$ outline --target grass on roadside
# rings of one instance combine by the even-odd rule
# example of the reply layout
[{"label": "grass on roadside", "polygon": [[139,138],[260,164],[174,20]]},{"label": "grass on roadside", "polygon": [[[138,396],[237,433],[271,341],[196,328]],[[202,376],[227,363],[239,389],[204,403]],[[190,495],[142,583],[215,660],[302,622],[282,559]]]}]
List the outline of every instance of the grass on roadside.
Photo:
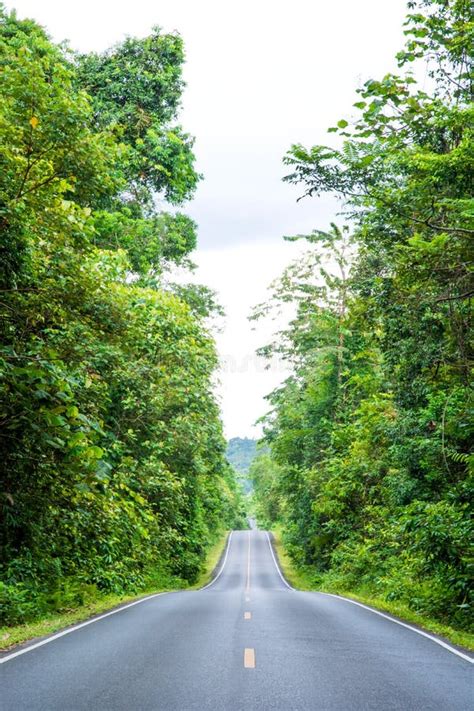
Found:
[{"label": "grass on roadside", "polygon": [[296,566],[290,557],[282,541],[281,530],[277,529],[273,531],[276,550],[278,555],[280,565],[285,577],[292,586],[301,590],[326,592],[340,595],[368,605],[385,612],[421,628],[426,631],[444,638],[454,644],[469,650],[474,650],[474,635],[468,632],[457,630],[415,611],[400,603],[389,601],[372,595],[368,592],[361,590],[346,590],[323,584],[315,585],[310,572]]},{"label": "grass on roadside", "polygon": [[196,583],[187,587],[187,589],[194,590],[198,589],[210,582],[212,574],[218,564],[220,559],[224,552],[229,532],[230,531],[225,531],[220,534],[218,539],[214,545],[209,548],[203,569]]},{"label": "grass on roadside", "polygon": [[210,579],[212,573],[218,562],[226,541],[228,533],[227,531],[221,534],[215,544],[209,548],[202,572],[194,585],[190,586],[180,579],[169,575],[159,576],[154,580],[152,586],[146,588],[138,594],[124,595],[109,594],[103,596],[80,607],[59,614],[54,613],[40,620],[10,627],[0,627],[0,652],[8,650],[17,645],[33,639],[49,635],[112,609],[155,593],[186,589],[194,590],[204,586]]}]

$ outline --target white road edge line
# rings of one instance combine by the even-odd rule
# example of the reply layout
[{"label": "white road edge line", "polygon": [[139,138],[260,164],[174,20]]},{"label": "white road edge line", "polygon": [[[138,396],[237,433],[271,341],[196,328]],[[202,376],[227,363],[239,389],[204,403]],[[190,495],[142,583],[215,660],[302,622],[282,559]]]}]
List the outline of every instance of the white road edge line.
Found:
[{"label": "white road edge line", "polygon": [[386,614],[357,601],[338,595],[329,593],[319,592],[319,594],[340,599],[363,608],[390,621],[408,629],[428,639],[459,657],[471,663],[474,663],[474,658],[467,655],[439,639],[425,632]]},{"label": "white road edge line", "polygon": [[[162,592],[153,594],[130,603],[89,620],[84,621],[34,644],[28,646],[22,649],[0,658],[0,665],[12,659],[45,645],[77,630],[134,606],[140,604],[156,597],[169,594],[168,592]],[[204,590],[215,582],[222,572],[226,562],[229,549],[230,540],[232,536],[232,531],[228,539],[225,557],[222,565],[216,577],[207,585],[199,590]]]},{"label": "white road edge line", "polygon": [[45,639],[6,656],[0,659],[0,665],[14,658],[22,655],[35,649],[45,645],[55,640],[71,633],[77,630],[134,606],[140,604],[156,597],[168,594],[167,592],[163,592],[153,594],[123,606],[117,609],[110,611],[92,619],[85,621],[53,635]]},{"label": "white road edge line", "polygon": [[228,556],[233,531],[231,531],[228,538],[227,543],[226,550],[223,562],[217,574],[210,583],[203,587],[198,590],[200,591],[205,590],[213,585],[218,579],[222,573],[226,564]]},{"label": "white road edge line", "polygon": [[[457,656],[471,663],[474,663],[474,658],[467,655],[439,639],[425,632],[380,611],[374,609],[364,604],[346,597],[334,594],[315,591],[315,594],[326,595],[353,604],[369,611],[418,634],[428,639]],[[296,592],[299,592],[288,583],[283,576],[275,557],[268,532],[266,532],[268,542],[275,565],[281,578],[287,587]]]},{"label": "white road edge line", "polygon": [[296,592],[295,588],[294,588],[287,582],[282,573],[276,559],[270,539],[268,531],[264,532],[266,533],[268,543],[273,560],[277,571],[281,579],[287,588],[291,590]]}]

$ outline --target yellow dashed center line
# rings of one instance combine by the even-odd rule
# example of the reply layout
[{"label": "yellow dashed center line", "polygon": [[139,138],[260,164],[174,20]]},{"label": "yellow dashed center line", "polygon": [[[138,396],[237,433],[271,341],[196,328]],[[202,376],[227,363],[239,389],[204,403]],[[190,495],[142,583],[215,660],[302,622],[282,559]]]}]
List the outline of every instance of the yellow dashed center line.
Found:
[{"label": "yellow dashed center line", "polygon": [[247,668],[255,668],[256,665],[255,660],[255,652],[253,648],[245,648],[244,653],[244,667]]},{"label": "yellow dashed center line", "polygon": [[[250,579],[251,557],[251,545],[250,530],[248,534],[247,567],[246,591],[246,601],[250,600],[249,594],[250,592]],[[255,668],[256,665],[255,660],[255,650],[252,648],[245,648],[244,653],[244,668]],[[251,612],[246,611],[244,614],[244,620],[251,620]]]}]

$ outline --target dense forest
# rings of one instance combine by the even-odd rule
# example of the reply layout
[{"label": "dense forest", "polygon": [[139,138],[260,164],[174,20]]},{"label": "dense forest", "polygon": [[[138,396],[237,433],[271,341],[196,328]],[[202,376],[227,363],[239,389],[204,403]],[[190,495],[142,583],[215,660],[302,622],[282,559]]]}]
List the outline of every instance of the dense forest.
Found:
[{"label": "dense forest", "polygon": [[257,452],[257,440],[250,438],[246,438],[234,437],[229,440],[227,446],[227,457],[229,462],[239,473],[246,474],[249,470],[251,464]]},{"label": "dense forest", "polygon": [[229,440],[227,446],[227,457],[228,461],[235,471],[237,479],[245,494],[249,494],[252,489],[252,482],[248,475],[252,462],[257,454],[257,448],[258,440],[251,438],[234,437]]},{"label": "dense forest", "polygon": [[274,285],[271,300],[255,309],[255,319],[292,304],[292,320],[261,353],[266,356],[276,352],[286,360],[293,374],[269,396],[271,409],[265,421],[265,439],[271,450],[253,462],[252,471],[260,525],[281,525],[286,546],[297,565],[311,574],[315,585],[331,591],[357,592],[399,602],[434,618],[465,629],[472,628],[472,507],[473,477],[472,318],[474,235],[474,199],[473,86],[474,32],[471,3],[467,0],[420,0],[410,2],[405,25],[406,45],[397,56],[398,72],[364,82],[352,115],[328,130],[336,136],[332,145],[292,146],[284,159],[287,182],[300,186],[302,197],[309,198],[328,192],[340,196],[344,206],[343,223],[292,238],[308,242],[307,256],[291,264]]},{"label": "dense forest", "polygon": [[2,621],[10,625],[34,619],[52,610],[69,609],[102,592],[133,592],[174,579],[174,585],[197,579],[207,547],[223,529],[242,525],[240,493],[225,457],[226,446],[211,381],[218,361],[207,321],[216,307],[212,293],[204,287],[172,283],[171,267],[192,268],[188,255],[196,245],[196,224],[176,208],[191,196],[200,178],[194,166],[193,139],[176,123],[182,90],[183,45],[180,36],[155,30],[146,39],[128,39],[103,54],[81,55],[53,42],[36,22],[20,19],[0,6],[0,60],[2,76],[0,179],[0,601]]}]

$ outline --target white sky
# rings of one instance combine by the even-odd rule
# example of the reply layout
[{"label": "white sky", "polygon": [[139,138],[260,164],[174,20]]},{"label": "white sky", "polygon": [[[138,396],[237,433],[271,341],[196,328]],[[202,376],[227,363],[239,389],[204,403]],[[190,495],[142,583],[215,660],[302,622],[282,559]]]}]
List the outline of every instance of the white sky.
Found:
[{"label": "white sky", "polygon": [[226,327],[216,338],[223,363],[219,391],[227,437],[257,435],[253,422],[267,410],[263,397],[285,377],[279,366],[264,372],[253,351],[268,339],[269,327],[263,325],[256,334],[246,320],[251,307],[264,299],[266,286],[297,253],[299,246],[282,242],[281,235],[326,228],[337,212],[337,203],[328,197],[296,203],[297,190],[280,182],[285,171],[280,160],[292,143],[314,144],[328,142],[327,128],[350,114],[356,90],[368,77],[379,77],[394,68],[394,55],[403,45],[402,24],[406,7],[406,0],[241,0],[232,3],[221,0],[83,0],[79,3],[65,0],[6,0],[7,7],[17,9],[19,17],[31,16],[45,26],[55,41],[69,39],[72,47],[83,51],[101,51],[128,35],[145,36],[155,24],[167,31],[178,30],[185,40],[187,60],[184,73],[187,84],[180,121],[186,130],[195,135],[198,169],[206,176],[193,201],[184,208],[199,223],[199,248],[193,259],[200,265],[199,280],[218,291],[227,314]]}]

